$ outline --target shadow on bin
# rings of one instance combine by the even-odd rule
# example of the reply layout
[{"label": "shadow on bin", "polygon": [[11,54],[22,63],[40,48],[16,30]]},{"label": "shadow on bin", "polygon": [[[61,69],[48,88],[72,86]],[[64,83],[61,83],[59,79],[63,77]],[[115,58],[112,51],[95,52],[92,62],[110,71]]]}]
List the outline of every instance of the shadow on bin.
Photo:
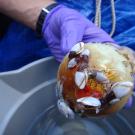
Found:
[{"label": "shadow on bin", "polygon": [[1,105],[0,114],[0,135],[135,135],[135,116],[134,118],[135,110],[135,102],[130,110],[124,110],[108,117],[104,118],[92,118],[86,119],[78,118],[74,120],[69,120],[59,113],[56,106],[56,102],[57,100],[55,94],[56,76],[59,64],[52,57],[48,57],[34,62],[21,68],[17,70],[3,73],[0,73],[0,107]]}]

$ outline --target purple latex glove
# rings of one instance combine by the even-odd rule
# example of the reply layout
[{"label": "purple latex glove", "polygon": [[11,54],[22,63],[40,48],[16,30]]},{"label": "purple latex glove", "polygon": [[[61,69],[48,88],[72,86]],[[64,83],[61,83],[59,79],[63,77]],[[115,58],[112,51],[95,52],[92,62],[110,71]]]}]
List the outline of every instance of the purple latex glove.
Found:
[{"label": "purple latex glove", "polygon": [[80,13],[73,9],[68,8],[62,5],[60,5],[56,7],[47,15],[45,22],[44,21],[42,32],[45,39],[53,55],[55,56],[56,60],[61,61],[63,58],[69,51],[72,47],[72,46],[81,41],[86,42],[114,42],[110,36],[105,32],[99,28],[97,27],[91,22],[83,16]]}]

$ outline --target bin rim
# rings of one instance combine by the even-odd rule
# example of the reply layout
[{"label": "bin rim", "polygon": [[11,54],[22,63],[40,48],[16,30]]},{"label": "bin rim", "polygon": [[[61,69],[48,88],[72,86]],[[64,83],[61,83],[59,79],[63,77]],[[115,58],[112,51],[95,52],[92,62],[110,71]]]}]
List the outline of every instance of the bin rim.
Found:
[{"label": "bin rim", "polygon": [[14,70],[2,72],[0,72],[0,78],[2,76],[9,75],[18,74],[26,70],[27,69],[32,67],[45,61],[54,60],[55,60],[53,56],[48,57],[44,58],[43,58],[32,62],[28,64],[23,66],[20,68]]}]

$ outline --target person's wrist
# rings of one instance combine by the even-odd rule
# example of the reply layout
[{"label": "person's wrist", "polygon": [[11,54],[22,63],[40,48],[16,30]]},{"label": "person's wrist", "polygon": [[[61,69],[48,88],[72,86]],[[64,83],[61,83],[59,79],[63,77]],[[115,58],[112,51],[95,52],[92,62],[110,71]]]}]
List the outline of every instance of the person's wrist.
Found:
[{"label": "person's wrist", "polygon": [[33,29],[35,29],[36,23],[40,12],[42,8],[49,5],[50,4],[56,2],[53,0],[33,0],[35,1],[31,0],[0,0],[0,12],[4,14],[5,15],[9,16],[14,19],[21,22],[22,23]]},{"label": "person's wrist", "polygon": [[42,8],[36,23],[36,31],[38,36],[41,36],[42,34],[42,29],[44,22],[46,19],[46,17],[51,11],[52,10],[59,5],[59,4],[55,2],[53,3],[52,3],[47,6]]},{"label": "person's wrist", "polygon": [[[47,1],[42,0],[42,2],[38,5],[37,10],[37,12],[35,9],[35,15],[36,13],[35,17],[35,21],[34,19],[32,29],[36,30],[37,21],[39,16],[42,9],[43,8],[49,6],[51,4],[56,3],[55,0],[45,0]],[[33,10],[33,12],[34,12],[34,11]]]}]

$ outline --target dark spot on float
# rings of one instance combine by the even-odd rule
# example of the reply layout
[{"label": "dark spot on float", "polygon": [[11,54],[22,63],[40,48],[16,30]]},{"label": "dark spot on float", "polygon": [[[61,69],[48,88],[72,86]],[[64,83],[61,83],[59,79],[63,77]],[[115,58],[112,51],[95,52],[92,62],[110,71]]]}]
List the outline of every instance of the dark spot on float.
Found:
[{"label": "dark spot on float", "polygon": [[114,92],[112,90],[110,93],[105,96],[105,97],[100,99],[101,105],[103,106],[107,104],[112,100],[116,98]]},{"label": "dark spot on float", "polygon": [[76,57],[80,55],[78,54],[74,51],[71,51],[69,54],[68,58],[71,59]]}]

